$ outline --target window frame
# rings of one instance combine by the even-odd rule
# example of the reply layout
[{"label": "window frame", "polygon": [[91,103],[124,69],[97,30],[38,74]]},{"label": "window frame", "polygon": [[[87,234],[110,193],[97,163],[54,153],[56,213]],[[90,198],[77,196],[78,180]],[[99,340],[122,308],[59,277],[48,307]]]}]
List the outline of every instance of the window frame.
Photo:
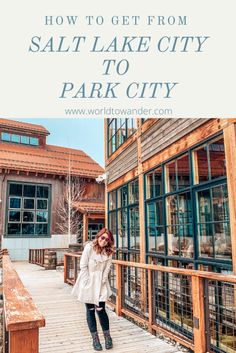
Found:
[{"label": "window frame", "polygon": [[[4,238],[36,238],[34,239],[43,238],[51,238],[51,195],[52,189],[51,184],[39,183],[27,182],[15,180],[8,180],[7,187],[6,200],[5,221]],[[37,209],[37,200],[42,198],[37,198],[37,186],[46,186],[48,189],[47,209]],[[47,234],[26,234],[22,233],[22,226],[27,224],[34,224],[34,233],[36,232],[37,225],[47,225]],[[18,184],[22,185],[22,196],[18,196],[10,195],[10,186],[14,184]],[[30,185],[35,186],[35,196],[33,197],[24,196],[23,191],[23,185]],[[20,224],[21,232],[20,234],[8,234],[8,224]],[[10,212],[15,210],[20,212],[20,222],[9,222],[9,216]],[[34,212],[34,222],[25,222],[23,219],[23,212]],[[17,198],[21,200],[21,208],[10,208],[10,198]],[[48,219],[47,222],[37,222],[37,212],[47,212]],[[34,199],[34,209],[24,208],[24,199]]]}]

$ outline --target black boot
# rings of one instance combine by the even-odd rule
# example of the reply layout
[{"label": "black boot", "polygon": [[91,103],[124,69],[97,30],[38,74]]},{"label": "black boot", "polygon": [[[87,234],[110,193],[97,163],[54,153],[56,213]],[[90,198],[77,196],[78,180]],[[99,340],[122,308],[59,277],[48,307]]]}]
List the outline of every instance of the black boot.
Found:
[{"label": "black boot", "polygon": [[93,346],[94,350],[99,351],[100,351],[102,350],[102,346],[99,339],[98,332],[94,332],[93,334],[92,332]]},{"label": "black boot", "polygon": [[113,344],[112,339],[110,335],[110,331],[108,329],[107,331],[103,331],[104,336],[105,340],[105,347],[106,349],[110,349],[113,348]]}]

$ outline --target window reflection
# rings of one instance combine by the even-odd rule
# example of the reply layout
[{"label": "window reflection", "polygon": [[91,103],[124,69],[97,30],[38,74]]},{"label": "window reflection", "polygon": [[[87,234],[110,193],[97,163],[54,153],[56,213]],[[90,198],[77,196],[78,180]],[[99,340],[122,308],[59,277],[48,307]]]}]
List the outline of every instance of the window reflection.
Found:
[{"label": "window reflection", "polygon": [[228,194],[226,184],[221,185],[217,186],[197,192],[198,208],[198,224],[199,246],[199,256],[209,257],[231,259],[231,242],[229,224]]}]

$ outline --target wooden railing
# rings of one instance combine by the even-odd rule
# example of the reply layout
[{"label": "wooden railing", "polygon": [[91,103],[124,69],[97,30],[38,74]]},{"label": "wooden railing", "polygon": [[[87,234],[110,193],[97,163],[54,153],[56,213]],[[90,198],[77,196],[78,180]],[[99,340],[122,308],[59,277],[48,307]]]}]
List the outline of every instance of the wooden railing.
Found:
[{"label": "wooden railing", "polygon": [[14,268],[8,255],[3,255],[3,288],[4,310],[4,324],[5,330],[4,335],[5,341],[4,343],[5,353],[39,353],[39,327],[45,326],[45,320],[43,316],[39,311],[28,292],[23,285],[17,273]]},{"label": "wooden railing", "polygon": [[[110,282],[113,293],[110,304],[116,309],[117,315],[123,315],[143,324],[153,333],[158,332],[165,335],[191,349],[196,353],[217,352],[236,353],[236,276],[184,269],[113,260],[110,278]],[[74,283],[78,272],[79,263],[75,261],[75,254],[65,254],[65,282]],[[67,280],[69,269],[74,280]],[[75,263],[77,268],[72,270]]]},{"label": "wooden railing", "polygon": [[80,261],[81,253],[69,253],[69,252],[64,254],[64,282],[70,284],[74,285],[78,275],[79,269],[79,265]]},{"label": "wooden railing", "polygon": [[[45,267],[45,254],[50,251],[58,253],[60,252],[64,252],[68,251],[68,248],[43,248],[41,249],[29,249],[29,263],[40,265],[40,266]],[[56,261],[55,265],[61,265],[63,264],[63,260],[59,262],[57,258]]]}]

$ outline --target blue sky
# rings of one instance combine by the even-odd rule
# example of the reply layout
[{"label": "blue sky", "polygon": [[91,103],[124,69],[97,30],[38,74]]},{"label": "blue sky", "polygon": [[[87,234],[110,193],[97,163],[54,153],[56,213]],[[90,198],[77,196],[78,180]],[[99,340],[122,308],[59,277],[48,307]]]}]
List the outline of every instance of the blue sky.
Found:
[{"label": "blue sky", "polygon": [[47,118],[41,119],[35,118],[29,119],[31,118],[15,118],[15,120],[43,125],[51,134],[47,137],[47,143],[49,144],[72,148],[79,149],[83,150],[86,153],[103,167],[104,167],[104,119],[92,118],[80,118],[76,119],[64,118],[59,119],[55,118]]}]

